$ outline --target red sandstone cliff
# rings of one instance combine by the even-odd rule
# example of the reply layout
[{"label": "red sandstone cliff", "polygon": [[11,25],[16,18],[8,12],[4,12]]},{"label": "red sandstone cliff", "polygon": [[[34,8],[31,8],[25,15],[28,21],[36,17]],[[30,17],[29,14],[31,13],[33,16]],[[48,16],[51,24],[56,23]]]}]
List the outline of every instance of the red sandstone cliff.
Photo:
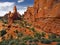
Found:
[{"label": "red sandstone cliff", "polygon": [[24,15],[24,19],[28,22],[32,24],[33,24],[33,26],[37,27],[35,28],[40,28],[42,30],[47,32],[51,32],[57,34],[59,34],[60,36],[60,0],[34,0],[34,4],[33,7],[28,7],[27,10]]}]

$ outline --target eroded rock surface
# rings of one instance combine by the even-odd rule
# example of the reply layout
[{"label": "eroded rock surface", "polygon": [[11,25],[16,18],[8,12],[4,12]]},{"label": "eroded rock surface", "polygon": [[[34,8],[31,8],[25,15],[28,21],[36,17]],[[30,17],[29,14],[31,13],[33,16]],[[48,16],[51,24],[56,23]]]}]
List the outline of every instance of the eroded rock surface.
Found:
[{"label": "eroded rock surface", "polygon": [[57,34],[59,33],[60,36],[60,0],[34,0],[34,4],[31,10],[31,7],[27,8],[27,10],[24,15],[24,19],[31,24],[37,28],[39,28],[44,31],[49,32],[51,32]]}]

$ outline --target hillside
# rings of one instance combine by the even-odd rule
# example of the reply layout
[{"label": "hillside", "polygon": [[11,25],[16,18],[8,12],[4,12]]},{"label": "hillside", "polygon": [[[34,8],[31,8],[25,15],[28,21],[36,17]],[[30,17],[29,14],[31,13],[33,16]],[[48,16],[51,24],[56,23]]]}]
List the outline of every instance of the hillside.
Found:
[{"label": "hillside", "polygon": [[55,1],[57,0],[34,0],[34,5],[32,7],[28,7],[26,13],[25,11],[24,15],[21,16],[17,10],[17,7],[15,6],[14,5],[13,12],[10,11],[2,17],[0,19],[0,45],[60,45],[60,0]]}]

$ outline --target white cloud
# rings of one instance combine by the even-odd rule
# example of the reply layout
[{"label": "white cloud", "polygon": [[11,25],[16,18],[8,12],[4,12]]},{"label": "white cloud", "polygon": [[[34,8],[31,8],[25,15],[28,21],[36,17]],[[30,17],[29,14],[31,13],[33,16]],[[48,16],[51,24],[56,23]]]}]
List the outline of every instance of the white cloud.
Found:
[{"label": "white cloud", "polygon": [[23,8],[18,10],[18,11],[21,15],[24,14],[24,13],[27,9],[27,7],[25,8],[26,7]]},{"label": "white cloud", "polygon": [[18,3],[23,2],[25,1],[23,0],[18,0]]},{"label": "white cloud", "polygon": [[14,2],[0,2],[0,7],[5,7],[14,5]]},{"label": "white cloud", "polygon": [[4,16],[5,13],[6,15],[6,11],[0,11],[0,16]]},{"label": "white cloud", "polygon": [[16,4],[13,2],[0,2],[0,16],[4,16],[5,14],[12,10],[12,7]]},{"label": "white cloud", "polygon": [[18,11],[21,15],[24,14],[24,13],[27,9],[27,7],[23,6],[17,6],[17,9]]}]

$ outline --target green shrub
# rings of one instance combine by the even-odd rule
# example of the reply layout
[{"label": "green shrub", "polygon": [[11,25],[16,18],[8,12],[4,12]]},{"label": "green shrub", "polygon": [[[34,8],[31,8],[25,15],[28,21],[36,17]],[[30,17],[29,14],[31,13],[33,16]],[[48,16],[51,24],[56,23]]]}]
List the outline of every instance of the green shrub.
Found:
[{"label": "green shrub", "polygon": [[22,37],[24,35],[22,34],[24,33],[21,32],[17,33],[18,38],[19,37]]},{"label": "green shrub", "polygon": [[18,45],[26,45],[26,43],[21,43]]},{"label": "green shrub", "polygon": [[36,32],[34,36],[36,38],[41,39],[41,34]]},{"label": "green shrub", "polygon": [[32,38],[30,41],[29,39],[29,43],[32,43],[33,42]]},{"label": "green shrub", "polygon": [[48,44],[52,43],[51,42],[51,41],[47,39],[43,39],[42,38],[41,43]]},{"label": "green shrub", "polygon": [[30,31],[31,29],[34,33],[35,31],[34,27],[30,28]]},{"label": "green shrub", "polygon": [[4,24],[8,24],[8,22],[5,18],[4,20],[2,20]]},{"label": "green shrub", "polygon": [[59,45],[60,45],[60,43],[56,44]]},{"label": "green shrub", "polygon": [[13,32],[18,33],[17,29],[16,31]]},{"label": "green shrub", "polygon": [[34,44],[28,44],[31,45],[38,45],[36,43]]},{"label": "green shrub", "polygon": [[52,42],[60,42],[60,38],[54,38],[56,39],[52,39]]},{"label": "green shrub", "polygon": [[5,35],[7,33],[6,30],[1,30],[3,31],[0,31],[1,36]]},{"label": "green shrub", "polygon": [[41,35],[43,37],[45,37],[45,32],[42,32]]},{"label": "green shrub", "polygon": [[18,45],[19,44],[19,40],[17,40],[13,39],[9,41],[8,45]]},{"label": "green shrub", "polygon": [[37,39],[33,39],[34,42],[39,42],[39,41],[38,37]]},{"label": "green shrub", "polygon": [[9,41],[7,40],[2,40],[4,41],[0,42],[0,45],[8,45],[9,43]]},{"label": "green shrub", "polygon": [[32,37],[28,36],[27,36],[22,39],[24,40],[28,40],[26,41],[33,39]]},{"label": "green shrub", "polygon": [[49,34],[49,39],[55,39],[56,38],[56,34],[51,34],[50,36]]},{"label": "green shrub", "polygon": [[36,44],[31,44],[34,45],[38,45]]}]

